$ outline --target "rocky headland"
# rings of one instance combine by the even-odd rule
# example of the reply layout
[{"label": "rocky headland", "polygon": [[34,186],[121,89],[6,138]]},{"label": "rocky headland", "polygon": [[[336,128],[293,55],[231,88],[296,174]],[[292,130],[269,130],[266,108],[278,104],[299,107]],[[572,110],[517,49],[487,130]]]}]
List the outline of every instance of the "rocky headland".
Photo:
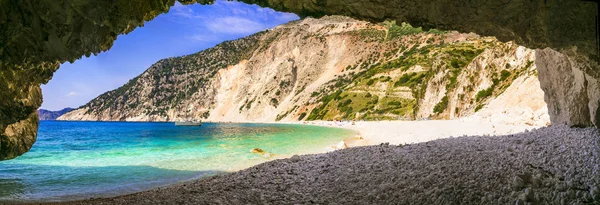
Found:
[{"label": "rocky headland", "polygon": [[39,109],[38,112],[38,116],[39,120],[55,120],[59,117],[73,110],[73,108],[64,108],[64,109],[56,111],[52,111],[43,109]]}]

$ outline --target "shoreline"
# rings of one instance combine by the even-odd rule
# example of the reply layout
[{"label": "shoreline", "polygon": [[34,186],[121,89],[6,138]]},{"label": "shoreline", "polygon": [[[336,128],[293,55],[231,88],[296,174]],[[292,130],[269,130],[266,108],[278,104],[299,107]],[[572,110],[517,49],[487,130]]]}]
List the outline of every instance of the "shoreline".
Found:
[{"label": "shoreline", "polygon": [[[547,126],[537,126],[524,124],[512,125],[501,122],[497,122],[478,120],[469,117],[449,120],[404,121],[356,121],[353,126],[351,121],[325,121],[321,120],[311,121],[275,121],[271,122],[261,121],[203,121],[203,123],[226,124],[259,124],[308,125],[344,129],[354,132],[355,136],[347,138],[335,144],[327,145],[327,149],[321,150],[312,150],[309,154],[314,154],[325,153],[346,148],[363,146],[376,145],[387,143],[395,145],[420,143],[440,139],[465,136],[499,136],[520,133],[531,130],[541,128]],[[145,123],[174,123],[170,121],[77,121],[55,120],[61,122],[104,122]]]},{"label": "shoreline", "polygon": [[[443,120],[409,121],[356,121],[353,126],[351,121],[325,121],[321,120],[311,121],[275,121],[271,122],[261,121],[203,121],[203,123],[228,124],[259,124],[308,125],[344,129],[354,132],[355,136],[347,138],[335,144],[329,145],[323,150],[312,150],[309,154],[316,154],[325,153],[341,149],[362,146],[376,145],[387,143],[395,145],[412,144],[447,138],[466,136],[499,136],[520,133],[535,129],[541,128],[547,126],[536,126],[524,124],[512,125],[499,122],[476,120],[472,118],[459,118],[461,119]],[[74,121],[56,120],[62,122],[114,122],[137,123],[173,123],[169,121]]]},{"label": "shoreline", "polygon": [[349,121],[313,121],[291,122],[275,122],[281,124],[290,124],[319,126],[346,129],[356,132],[356,137],[345,141],[349,147],[376,145],[387,143],[394,145],[399,145],[420,143],[440,139],[467,136],[500,136],[520,133],[541,128],[546,126],[533,126],[524,124],[518,125],[512,125],[498,122],[482,121],[475,121],[468,118],[448,120],[409,121],[356,121],[354,125]]},{"label": "shoreline", "polygon": [[[236,172],[204,178],[184,183],[121,196],[55,203],[50,204],[213,204],[301,204],[306,203],[327,204],[334,203],[381,204],[520,204],[527,202],[535,204],[580,204],[597,202],[600,198],[600,176],[596,176],[600,138],[597,128],[571,128],[564,126],[551,126],[520,133],[500,136],[473,135],[466,137],[443,138],[423,143],[416,143],[405,146],[395,146],[388,144],[355,147],[321,154],[296,155],[289,158],[270,161]],[[402,124],[397,122],[389,122],[386,126]],[[451,130],[462,129],[466,127],[457,127]],[[545,170],[550,170],[553,174],[548,174]]]},{"label": "shoreline", "polygon": [[[352,131],[354,134],[342,140],[341,142],[330,145],[326,145],[321,149],[309,150],[303,154],[285,156],[281,155],[272,158],[265,162],[248,167],[232,170],[224,175],[233,174],[272,162],[313,155],[328,155],[332,153],[356,147],[367,147],[379,145],[387,143],[394,145],[413,144],[447,138],[467,136],[484,136],[503,135],[519,133],[538,128],[538,127],[524,125],[520,126],[501,124],[503,123],[479,122],[461,120],[441,120],[419,121],[357,121],[354,126],[350,121],[343,122],[335,121],[268,122],[209,122],[212,123],[224,123],[243,124],[247,123],[256,124],[282,124],[327,127]],[[178,183],[165,185],[142,192],[153,191],[159,189],[163,189],[188,183],[193,183],[199,180],[205,180],[213,177],[202,177],[200,178],[191,179]],[[134,195],[141,192],[136,192],[131,194],[102,197],[100,199],[106,199],[117,198],[130,195]],[[65,200],[58,203],[64,203],[75,202],[70,200]],[[36,203],[47,203],[41,201]]]}]

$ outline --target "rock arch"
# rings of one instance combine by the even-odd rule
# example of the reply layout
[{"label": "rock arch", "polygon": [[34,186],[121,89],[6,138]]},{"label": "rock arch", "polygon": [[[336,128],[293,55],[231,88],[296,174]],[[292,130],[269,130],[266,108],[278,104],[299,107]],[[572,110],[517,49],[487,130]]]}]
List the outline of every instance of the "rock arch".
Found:
[{"label": "rock arch", "polygon": [[[293,12],[301,16],[344,15],[364,20],[379,21],[390,19],[428,28],[473,32],[483,35],[495,36],[502,41],[513,41],[528,47],[537,49],[539,76],[553,123],[575,126],[593,126],[600,117],[600,74],[596,20],[598,12],[596,3],[576,0],[361,0],[240,0],[244,2],[272,8],[279,11]],[[129,32],[162,13],[166,13],[176,0],[65,1],[67,0],[43,1],[0,0],[0,160],[13,158],[27,152],[36,139],[38,121],[36,111],[41,105],[42,99],[40,85],[49,81],[60,63],[108,50],[118,35]],[[182,4],[197,3],[208,4],[215,0],[179,0]]]}]

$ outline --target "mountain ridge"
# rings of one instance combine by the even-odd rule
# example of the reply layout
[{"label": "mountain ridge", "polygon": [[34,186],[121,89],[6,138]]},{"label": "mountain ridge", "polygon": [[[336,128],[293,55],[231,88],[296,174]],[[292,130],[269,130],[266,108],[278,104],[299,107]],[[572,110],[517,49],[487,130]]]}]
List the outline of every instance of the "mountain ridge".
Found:
[{"label": "mountain ridge", "polygon": [[[397,25],[393,22],[375,24],[337,16],[330,16],[319,19],[308,18],[290,23],[241,39],[225,42],[214,47],[191,55],[160,60],[143,73],[118,89],[108,92],[60,118],[60,120],[145,121],[176,121],[188,113],[194,117],[212,121],[260,121],[337,120],[450,119],[469,116],[479,111],[486,110],[486,106],[510,87],[515,80],[535,76],[534,51],[511,43],[502,43],[494,38],[454,32],[426,31],[403,24]],[[543,102],[543,92],[539,89],[531,91],[536,93],[535,103]],[[528,110],[525,118],[540,118],[540,112]]]},{"label": "mountain ridge", "polygon": [[73,108],[68,107],[57,111],[52,111],[44,109],[40,109],[38,110],[38,114],[39,120],[55,120],[59,117],[75,109]]}]

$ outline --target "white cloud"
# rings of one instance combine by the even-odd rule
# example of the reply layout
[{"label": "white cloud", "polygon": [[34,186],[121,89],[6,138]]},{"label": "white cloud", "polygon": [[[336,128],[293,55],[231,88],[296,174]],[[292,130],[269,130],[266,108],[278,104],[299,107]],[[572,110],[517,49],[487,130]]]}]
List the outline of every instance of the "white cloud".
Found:
[{"label": "white cloud", "polygon": [[260,31],[267,27],[261,23],[244,18],[240,17],[236,17],[230,16],[232,17],[226,17],[210,20],[212,21],[207,22],[207,28],[211,31],[216,33],[233,34],[249,34]]},{"label": "white cloud", "polygon": [[72,96],[76,96],[79,94],[76,92],[72,91],[68,93],[67,96],[68,97]]},{"label": "white cloud", "polygon": [[218,37],[218,36],[214,34],[210,34],[199,32],[199,33],[191,35],[185,36],[185,39],[188,40],[201,43],[217,43],[221,41],[222,39]]},{"label": "white cloud", "polygon": [[176,23],[181,24],[186,28],[182,34],[185,40],[196,43],[212,43],[222,41],[223,36],[234,36],[249,35],[275,26],[274,22],[287,22],[298,18],[295,14],[285,13],[280,13],[268,8],[262,8],[256,5],[251,6],[235,1],[231,1],[217,0],[214,4],[200,8],[193,5],[182,5],[177,2],[170,10],[171,16],[170,20]]},{"label": "white cloud", "polygon": [[182,5],[178,2],[176,2],[176,4],[172,7],[171,8],[170,12],[172,12],[174,16],[175,16],[179,18],[190,19],[199,19],[203,17],[201,16],[196,14],[190,7],[191,6],[186,6]]}]

